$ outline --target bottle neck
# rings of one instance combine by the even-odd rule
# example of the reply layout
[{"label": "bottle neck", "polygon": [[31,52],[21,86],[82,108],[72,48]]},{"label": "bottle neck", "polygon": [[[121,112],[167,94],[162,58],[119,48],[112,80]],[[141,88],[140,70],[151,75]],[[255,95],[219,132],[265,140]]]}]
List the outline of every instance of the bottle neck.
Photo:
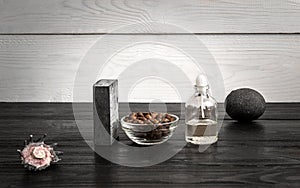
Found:
[{"label": "bottle neck", "polygon": [[200,96],[200,95],[209,96],[209,87],[207,86],[202,87],[196,86],[195,87],[195,95]]}]

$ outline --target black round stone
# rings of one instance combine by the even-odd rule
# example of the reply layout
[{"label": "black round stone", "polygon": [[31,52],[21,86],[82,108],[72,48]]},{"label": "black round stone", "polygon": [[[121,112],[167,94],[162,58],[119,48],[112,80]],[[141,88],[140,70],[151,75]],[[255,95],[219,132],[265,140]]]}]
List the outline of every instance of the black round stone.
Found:
[{"label": "black round stone", "polygon": [[252,89],[248,88],[242,88],[233,91],[226,97],[225,104],[226,111],[229,116],[233,119],[243,122],[248,122],[259,118],[264,112],[266,107],[265,104],[265,100],[263,96],[258,92]]}]

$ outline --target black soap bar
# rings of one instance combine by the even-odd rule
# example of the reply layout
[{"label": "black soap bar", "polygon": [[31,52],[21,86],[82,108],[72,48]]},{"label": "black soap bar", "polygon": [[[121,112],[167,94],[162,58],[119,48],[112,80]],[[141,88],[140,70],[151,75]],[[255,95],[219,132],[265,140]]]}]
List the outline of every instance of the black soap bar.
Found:
[{"label": "black soap bar", "polygon": [[118,116],[118,80],[110,80],[102,79],[95,83],[93,87],[93,94],[94,128],[94,142],[95,146],[98,145],[111,145],[118,136],[118,132],[117,132],[119,124]]}]

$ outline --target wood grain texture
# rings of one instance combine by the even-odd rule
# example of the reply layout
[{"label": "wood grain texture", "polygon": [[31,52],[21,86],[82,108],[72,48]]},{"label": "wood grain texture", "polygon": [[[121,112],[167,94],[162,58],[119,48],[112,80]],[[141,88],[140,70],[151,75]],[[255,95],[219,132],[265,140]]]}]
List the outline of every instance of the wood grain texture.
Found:
[{"label": "wood grain texture", "polygon": [[[81,116],[75,116],[80,120],[93,120],[93,112],[92,103],[42,103],[38,102],[34,103],[30,102],[24,103],[6,103],[0,102],[0,119],[5,120],[26,120],[30,119],[51,120],[55,119],[58,120],[74,120],[74,113],[73,108],[78,108],[79,114]],[[259,120],[300,120],[300,103],[266,103],[266,110]],[[166,104],[168,112],[180,116],[181,114],[179,108],[182,112],[184,111],[183,104],[177,103],[168,103]],[[149,111],[149,103],[130,103],[130,111]],[[119,103],[119,116],[122,117],[128,114],[128,103]],[[224,120],[228,120],[232,119],[226,115],[224,108],[224,104],[219,104],[218,107],[219,116],[222,117],[225,113]],[[184,119],[184,114],[180,117]],[[150,105],[157,106],[157,104],[152,104]],[[282,112],[279,115],[278,111]]]},{"label": "wood grain texture", "polygon": [[[157,22],[174,24],[193,33],[299,33],[300,29],[300,25],[298,21],[300,18],[300,2],[296,0],[273,1],[269,0],[265,1],[256,0],[252,1],[222,0],[215,1],[203,0],[199,1],[195,0],[188,1],[174,0],[171,2],[167,0],[157,1],[121,0],[123,1],[107,0],[54,0],[50,1],[44,0],[29,0],[25,1],[11,0],[10,1],[0,0],[0,22],[1,24],[0,33],[14,33],[18,34],[27,33],[106,33],[128,25],[140,23],[145,26],[145,30],[136,32],[151,33],[165,32],[160,27],[151,27],[149,22]],[[165,31],[176,33],[176,30],[170,31]]]},{"label": "wood grain texture", "polygon": [[[35,35],[31,36],[20,36],[10,35],[8,36],[0,36],[0,78],[1,82],[0,87],[0,101],[13,102],[23,102],[28,101],[43,102],[69,102],[73,101],[73,85],[77,70],[81,62],[88,50],[101,36],[63,36],[59,35],[39,36]],[[300,101],[299,88],[300,83],[299,64],[300,35],[198,35],[197,37],[205,44],[217,63],[223,76],[226,93],[227,94],[233,89],[241,87],[251,87],[261,92],[265,97],[268,102],[291,102]],[[153,35],[142,35],[132,36],[116,35],[111,37],[113,40],[103,42],[100,47],[103,53],[92,52],[92,56],[100,62],[105,60],[105,56],[115,50],[115,44],[122,46],[132,39],[136,39],[148,41],[165,39],[166,37],[172,40],[177,44],[183,45],[189,50],[196,53],[196,57],[206,63],[205,52],[199,51],[198,47],[192,45],[192,40],[185,40],[186,36],[178,35],[169,35],[165,36]],[[149,102],[151,95],[155,92],[143,92],[144,90],[149,91],[156,91],[154,96],[163,98],[168,102],[180,102],[178,98],[167,89],[163,87],[157,88],[157,84],[150,84],[139,89],[135,95],[140,100],[131,102]],[[154,53],[158,57],[170,57],[179,61],[185,61],[185,56],[181,54],[169,54],[159,48],[151,48],[142,47],[139,52],[135,51],[130,51],[116,61],[113,69],[117,71],[119,67],[129,62],[130,57],[135,56],[140,53]],[[81,97],[73,102],[83,102],[92,100],[92,94],[91,90],[84,90]],[[191,95],[192,89],[189,84],[178,80],[179,87],[187,89],[186,96]],[[129,99],[121,92],[128,87],[120,84],[120,102],[127,102]],[[96,80],[90,80],[81,82],[82,86],[91,85]],[[133,78],[141,74],[132,74]],[[92,70],[96,67],[88,67]],[[190,67],[186,63],[185,67]],[[184,98],[180,100],[185,101]]]},{"label": "wood grain texture", "polygon": [[[299,120],[288,119],[284,120],[276,120],[280,114],[298,109],[299,104],[269,104],[269,111],[274,113],[270,114],[272,120],[259,120],[252,124],[242,125],[230,120],[225,120],[219,135],[219,141],[203,153],[198,153],[198,147],[191,145],[185,146],[180,152],[170,159],[160,164],[149,167],[139,168],[131,168],[113,164],[94,153],[83,140],[80,135],[72,116],[70,104],[0,103],[1,116],[5,111],[8,118],[0,118],[0,176],[1,186],[6,187],[57,187],[177,187],[251,187],[299,187],[300,181],[298,173],[300,169],[299,147],[300,143],[300,131]],[[39,135],[48,132],[48,143],[59,142],[58,148],[64,152],[62,161],[42,172],[36,173],[29,172],[22,168],[16,150],[22,147],[23,139],[27,138],[29,134]],[[18,116],[20,110],[29,117],[24,119],[12,118]],[[137,108],[144,108],[139,104],[130,104]],[[121,107],[120,111],[125,112],[126,108]],[[121,151],[120,156],[124,156],[125,151]],[[62,112],[64,112],[65,118],[61,119]],[[82,109],[86,108],[84,103]]]}]

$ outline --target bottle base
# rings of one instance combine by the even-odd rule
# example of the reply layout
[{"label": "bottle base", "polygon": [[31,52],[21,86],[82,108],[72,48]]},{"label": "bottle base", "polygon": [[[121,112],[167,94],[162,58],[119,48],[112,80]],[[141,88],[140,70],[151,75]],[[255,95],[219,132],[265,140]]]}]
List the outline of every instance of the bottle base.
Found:
[{"label": "bottle base", "polygon": [[186,142],[198,145],[207,145],[212,144],[216,142],[217,142],[218,138],[217,136],[187,136],[186,138]]}]

